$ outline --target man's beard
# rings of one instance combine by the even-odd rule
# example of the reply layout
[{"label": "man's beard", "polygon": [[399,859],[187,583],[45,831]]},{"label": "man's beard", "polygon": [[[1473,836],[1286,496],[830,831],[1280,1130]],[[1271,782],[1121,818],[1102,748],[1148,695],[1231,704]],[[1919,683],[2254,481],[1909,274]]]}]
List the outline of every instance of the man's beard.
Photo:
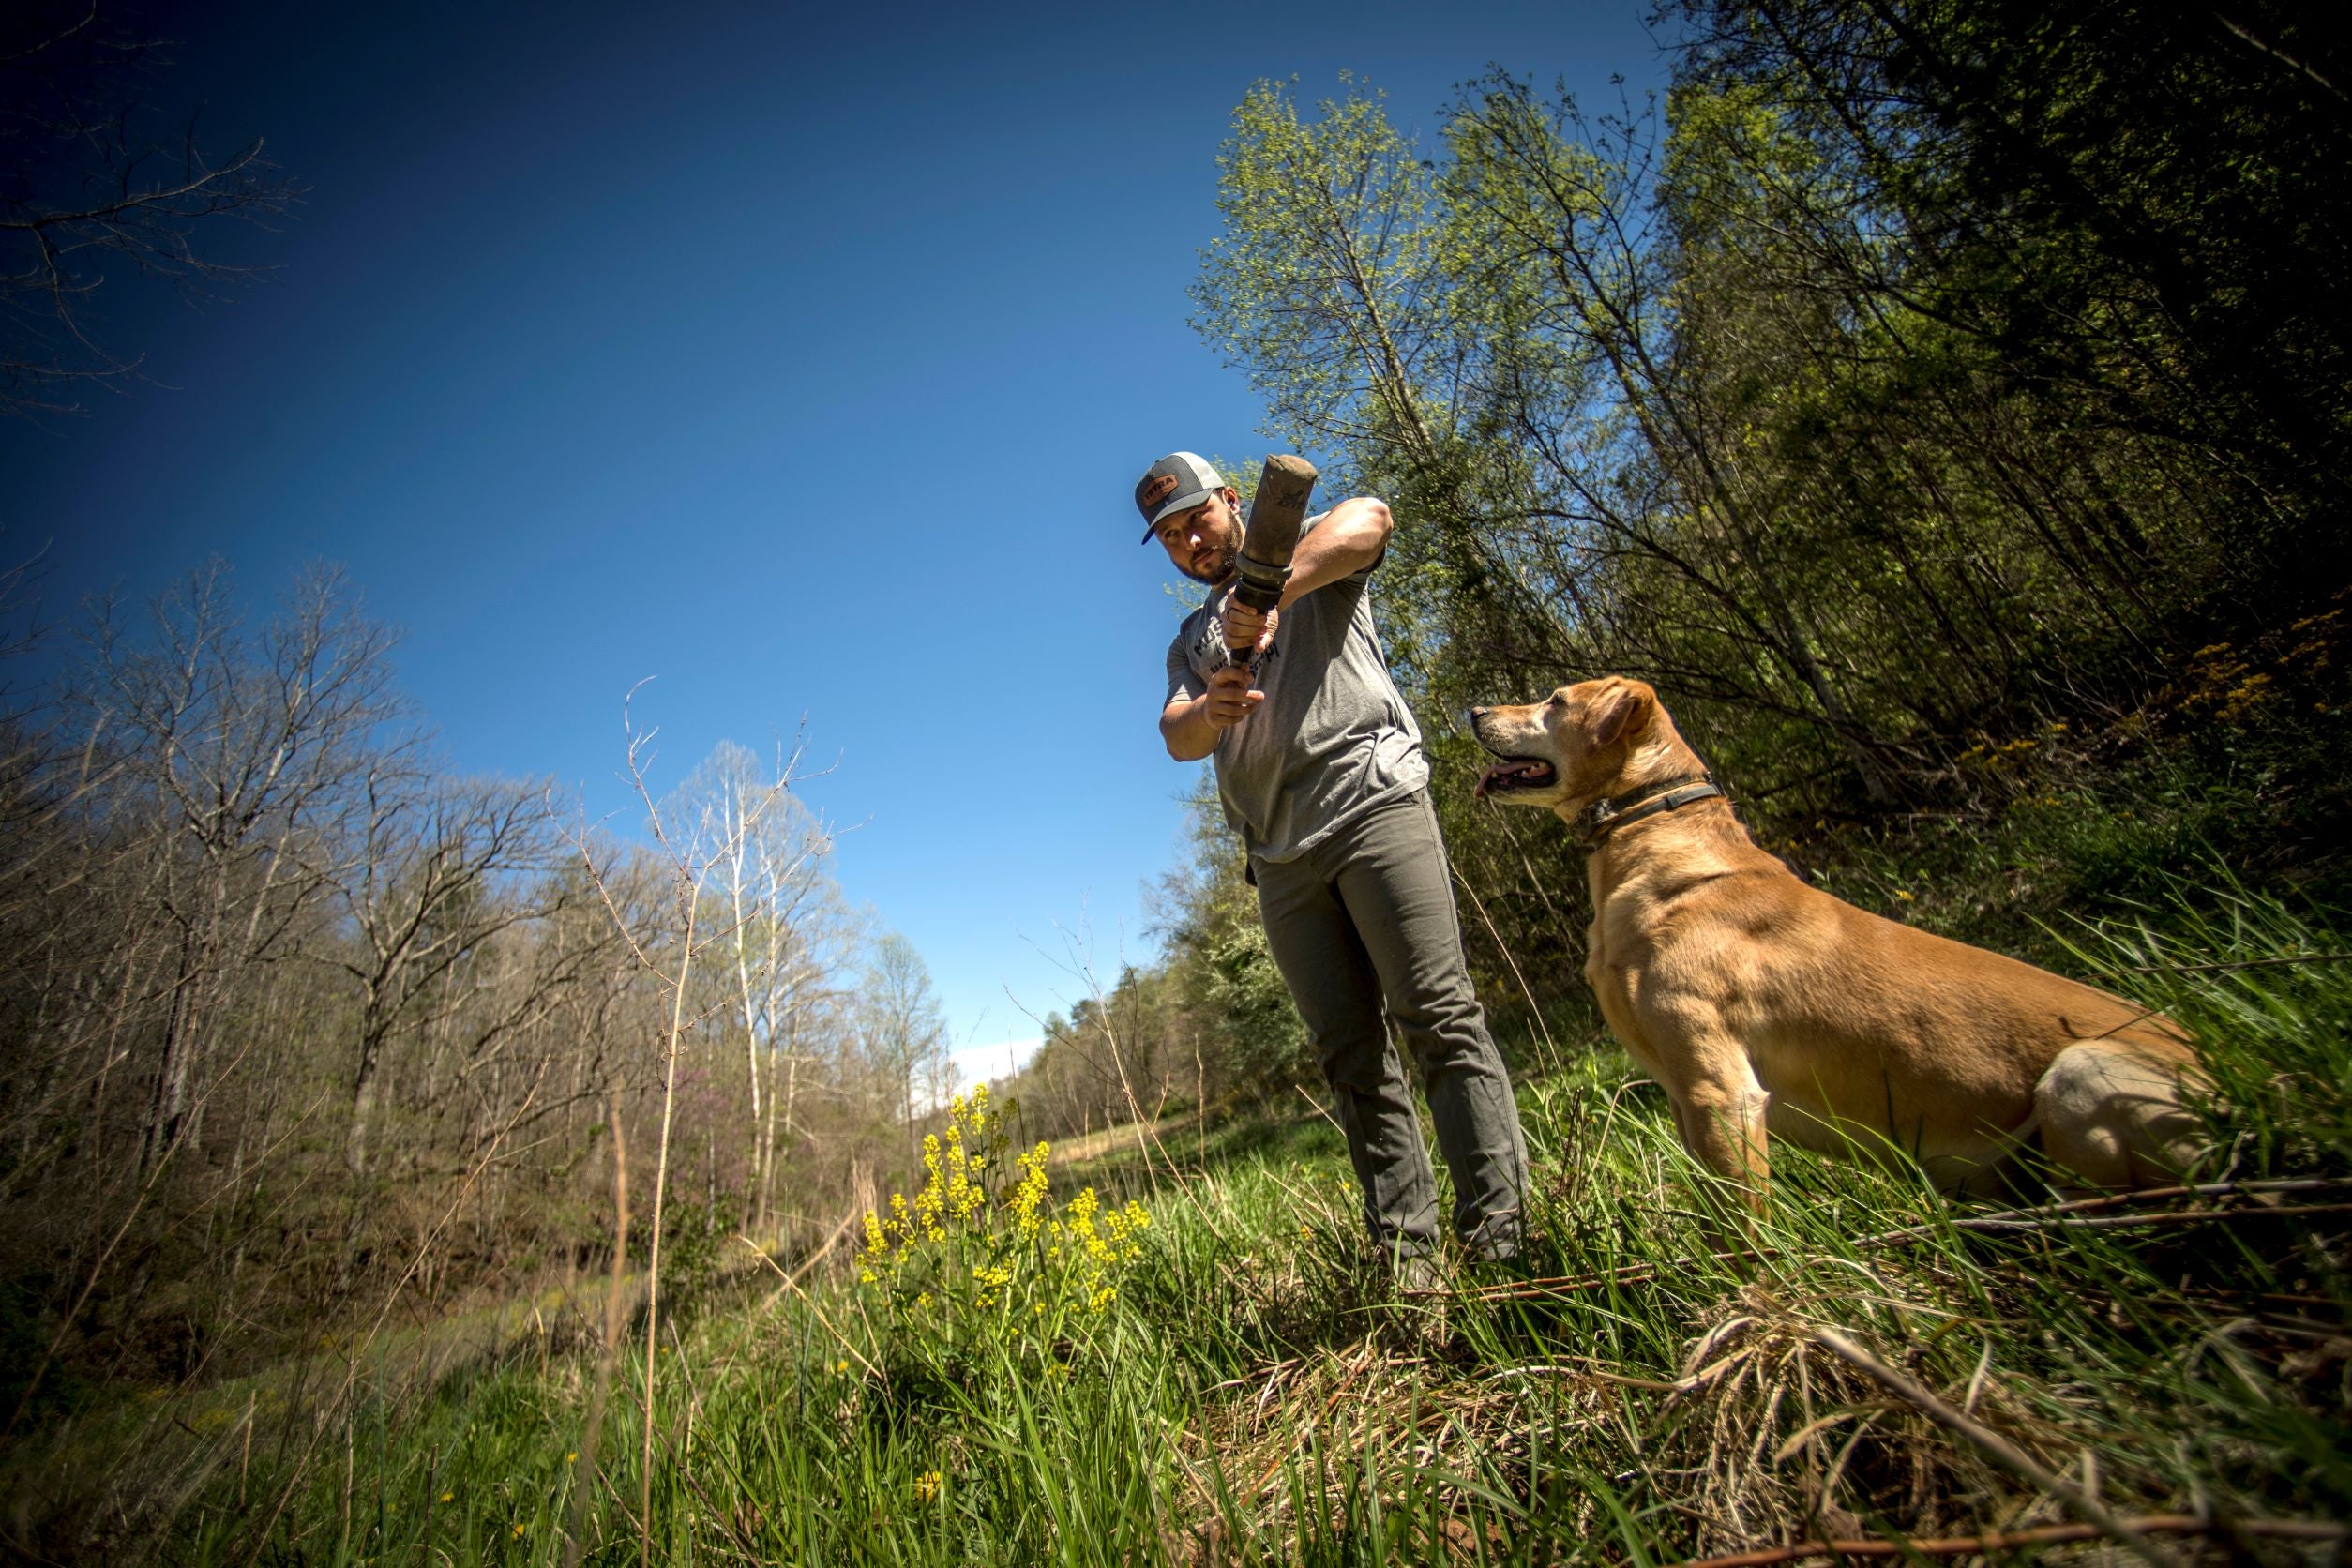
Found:
[{"label": "man's beard", "polygon": [[1209,566],[1206,572],[1195,569],[1189,565],[1179,565],[1179,570],[1189,579],[1212,588],[1223,582],[1234,572],[1238,557],[1238,549],[1228,548],[1212,552],[1208,557]]}]

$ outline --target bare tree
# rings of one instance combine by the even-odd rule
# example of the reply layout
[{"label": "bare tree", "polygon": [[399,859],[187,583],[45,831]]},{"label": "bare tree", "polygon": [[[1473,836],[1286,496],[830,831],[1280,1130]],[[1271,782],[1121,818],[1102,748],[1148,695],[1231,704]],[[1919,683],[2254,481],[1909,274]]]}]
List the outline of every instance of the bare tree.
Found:
[{"label": "bare tree", "polygon": [[353,954],[337,961],[361,988],[358,1050],[345,1147],[345,1163],[354,1175],[365,1175],[386,1044],[398,1025],[428,1031],[470,998],[444,983],[455,968],[499,933],[543,912],[531,900],[501,894],[498,878],[543,863],[547,854],[547,819],[539,788],[496,780],[468,782],[426,778],[397,759],[369,770],[356,854],[339,878],[339,893],[359,938]]},{"label": "bare tree", "polygon": [[860,1031],[867,1060],[889,1101],[890,1115],[905,1126],[910,1148],[921,1106],[917,1091],[942,1070],[947,1052],[947,1033],[927,968],[919,952],[907,938],[894,931],[876,943],[867,969],[860,999]]},{"label": "bare tree", "polygon": [[216,562],[156,602],[152,643],[131,648],[111,617],[101,617],[94,639],[98,686],[87,700],[108,716],[140,759],[139,785],[172,847],[158,859],[154,895],[169,918],[179,958],[149,1117],[143,1137],[143,1169],[165,1158],[182,1138],[208,1024],[226,1006],[226,990],[249,968],[276,955],[326,889],[306,852],[379,757],[380,731],[405,714],[390,687],[390,632],[359,615],[333,571],[318,570],[303,580],[280,614],[249,642],[231,600],[227,567]]},{"label": "bare tree", "polygon": [[664,805],[671,822],[696,821],[701,839],[724,848],[715,896],[722,907],[712,916],[731,972],[734,1020],[740,1024],[748,1096],[746,1207],[755,1229],[763,1226],[776,1135],[793,1130],[801,1068],[807,1059],[795,1039],[809,994],[833,984],[850,931],[828,870],[833,831],[790,792],[807,774],[800,767],[805,746],[798,743],[765,768],[749,749],[728,741],[717,746]]},{"label": "bare tree", "polygon": [[[725,870],[744,853],[744,843],[786,797],[793,780],[789,761],[750,795],[704,794],[704,803],[725,802],[696,812],[690,800],[656,801],[647,781],[656,731],[638,729],[626,701],[626,778],[647,811],[646,827],[668,888],[650,923],[631,915],[613,896],[611,880],[596,864],[594,846],[583,826],[575,838],[582,865],[640,965],[659,988],[667,1015],[661,1044],[662,1084],[649,1244],[640,1520],[650,1519],[656,1334],[660,1302],[660,1269],[671,1146],[677,1098],[678,1062],[690,1031],[702,1020],[690,1004],[697,958],[731,935],[724,914],[715,928],[711,915]],[[650,1538],[641,1528],[641,1562],[650,1558]]]},{"label": "bare tree", "polygon": [[[104,792],[50,823],[77,842],[27,887],[48,917],[30,926],[48,970],[9,974],[10,998],[41,1022],[34,1072],[10,1087],[14,1125],[28,1141],[45,1125],[55,1130],[48,1153],[82,1170],[70,1279],[42,1366],[65,1346],[115,1259],[150,1214],[205,1214],[242,1190],[250,1152],[268,1138],[252,1115],[236,1116],[224,1172],[174,1157],[202,1146],[204,1109],[244,1092],[264,1124],[279,1106],[274,1075],[246,1070],[279,1057],[288,1040],[270,1025],[290,1003],[279,962],[318,939],[324,925],[324,886],[309,867],[316,839],[331,832],[339,801],[400,708],[389,690],[388,633],[357,616],[331,573],[313,573],[257,635],[241,626],[223,568],[215,565],[158,599],[148,637],[135,645],[109,611],[100,611],[90,639],[90,669],[69,706],[114,759]],[[142,1087],[147,1108],[121,1156],[107,1135],[115,1085]],[[194,1186],[184,1206],[171,1201],[174,1164]],[[92,1132],[85,1140],[71,1130],[83,1114]]]},{"label": "bare tree", "polygon": [[225,150],[207,150],[192,119],[166,131],[147,97],[166,58],[159,43],[128,34],[103,17],[98,1],[37,0],[0,11],[0,415],[76,411],[71,396],[83,385],[117,384],[135,373],[141,361],[104,347],[90,331],[90,305],[113,274],[128,271],[167,281],[189,295],[251,280],[259,270],[200,248],[226,219],[261,220],[284,212],[298,191],[264,156],[261,140]]},{"label": "bare tree", "polygon": [[[450,775],[390,682],[391,634],[362,618],[332,572],[312,573],[274,615],[248,614],[218,564],[160,596],[147,617],[99,610],[75,666],[0,720],[0,1287],[34,1324],[28,1379],[12,1380],[0,1416],[11,1431],[49,1415],[78,1381],[125,1379],[193,1387],[328,1334],[356,1344],[392,1309],[432,1308],[459,1294],[545,1289],[537,1271],[643,1264],[650,1208],[651,1325],[674,1313],[682,1251],[677,1181],[692,1161],[714,1215],[732,1194],[773,1239],[908,1159],[908,1121],[943,1042],[921,960],[901,944],[881,966],[882,1012],[865,1011],[857,984],[866,929],[830,877],[831,829],[792,793],[799,760],[723,747],[683,791],[647,805],[647,831],[626,841],[581,831],[577,854],[559,853],[551,808],[536,786]],[[601,1182],[606,1136],[640,1221],[636,1248],[615,1203],[580,1202],[580,1184]],[[893,1018],[890,1085],[878,1090],[859,1028]],[[643,788],[650,736],[631,731],[633,779]],[[626,1171],[621,1131],[651,1170]]]}]

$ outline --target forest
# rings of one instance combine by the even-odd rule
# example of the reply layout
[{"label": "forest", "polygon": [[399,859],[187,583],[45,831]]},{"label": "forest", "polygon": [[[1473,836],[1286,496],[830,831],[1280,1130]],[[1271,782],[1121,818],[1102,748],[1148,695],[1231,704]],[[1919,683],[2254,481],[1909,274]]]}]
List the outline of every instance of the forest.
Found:
[{"label": "forest", "polygon": [[[1504,73],[1465,86],[1435,148],[1400,135],[1369,83],[1317,102],[1264,83],[1240,106],[1221,164],[1224,223],[1195,286],[1198,330],[1254,380],[1278,446],[1338,458],[1324,492],[1385,496],[1402,520],[1374,583],[1386,646],[1425,729],[1483,999],[1525,1049],[1594,1025],[1583,987],[1584,876],[1567,836],[1474,803],[1467,710],[1615,671],[1651,680],[1763,842],[1824,886],[1973,941],[2047,956],[2049,921],[2151,899],[2192,865],[2340,902],[2348,873],[2346,445],[2352,363],[2336,299],[2349,279],[2340,82],[2285,7],[2257,26],[2120,6],[2058,25],[2029,7],[1768,6],[1682,8],[1675,85],[1663,104],[1576,104]],[[1201,852],[1162,889],[1169,956],[1056,1037],[1123,1037],[1183,1096],[1196,1036],[1225,1073],[1309,1076],[1233,852],[1204,818]]]},{"label": "forest", "polygon": [[[641,796],[641,832],[592,823],[548,782],[460,777],[436,760],[429,729],[393,685],[391,641],[333,573],[317,574],[256,615],[216,563],[127,625],[97,611],[53,689],[17,717],[8,761],[8,936],[9,1402],[20,1426],[95,1384],[213,1379],[398,1310],[430,1319],[488,1286],[509,1290],[654,1247],[653,1214],[665,1216],[668,1276],[690,1289],[738,1233],[787,1251],[808,1244],[807,1192],[852,1193],[913,1160],[915,1114],[952,1088],[945,1030],[922,956],[846,899],[830,874],[833,831],[792,792],[799,754],[723,745],[666,794]],[[658,1207],[643,1184],[625,1243],[604,1139],[675,1174]]]},{"label": "forest", "polygon": [[[1259,82],[1233,110],[1191,324],[1263,402],[1268,448],[1314,454],[1328,495],[1383,496],[1398,520],[1373,588],[1388,653],[1425,734],[1473,972],[1519,1089],[1542,1196],[1542,1278],[1465,1282],[1442,1306],[1379,1298],[1308,1051],[1204,776],[1188,849],[1151,895],[1159,952],[1085,984],[1020,1073],[952,1100],[943,1023],[920,954],[863,913],[832,876],[833,826],[800,800],[801,749],[721,746],[671,792],[645,783],[642,714],[630,714],[631,820],[596,824],[548,782],[458,776],[396,684],[393,642],[330,570],[265,603],[217,563],[145,609],[93,608],[0,719],[0,1388],[19,1508],[5,1538],[26,1560],[1614,1561],[2036,1554],[2100,1539],[2152,1563],[2320,1560],[2344,1542],[2346,1232],[2334,1197],[2352,1180],[2352,102],[2344,48],[2308,7],[2028,6],[2018,0],[1681,0],[1655,21],[1674,65],[1663,96],[1585,102],[1502,67],[1460,87],[1432,141],[1404,131],[1374,81]],[[2144,998],[2213,1045],[2215,1160],[2168,1210],[2068,1227],[2040,1210],[1962,1215],[1898,1176],[1795,1161],[1773,1229],[1742,1254],[1709,1244],[1708,1191],[1603,1030],[1581,975],[1590,910],[1579,852],[1548,819],[1478,804],[1467,710],[1606,672],[1651,681],[1761,845],[1843,898]]]}]

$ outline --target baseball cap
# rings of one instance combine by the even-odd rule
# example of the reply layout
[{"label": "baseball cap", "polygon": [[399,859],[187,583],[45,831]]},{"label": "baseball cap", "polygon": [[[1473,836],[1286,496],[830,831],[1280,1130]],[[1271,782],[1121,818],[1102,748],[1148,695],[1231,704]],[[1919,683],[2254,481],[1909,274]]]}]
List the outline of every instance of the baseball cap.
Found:
[{"label": "baseball cap", "polygon": [[1226,487],[1226,481],[1206,460],[1194,453],[1180,451],[1165,456],[1151,466],[1136,486],[1135,500],[1146,524],[1141,542],[1149,542],[1159,520],[1171,514],[1197,506]]}]

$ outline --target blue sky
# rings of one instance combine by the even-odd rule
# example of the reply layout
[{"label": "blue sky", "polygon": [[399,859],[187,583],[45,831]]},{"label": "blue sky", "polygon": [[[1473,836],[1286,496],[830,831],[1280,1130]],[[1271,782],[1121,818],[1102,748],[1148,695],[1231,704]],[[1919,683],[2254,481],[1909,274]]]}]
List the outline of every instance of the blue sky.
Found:
[{"label": "blue sky", "polygon": [[926,955],[959,1044],[1003,1048],[1085,988],[1069,968],[1151,956],[1141,890],[1177,857],[1190,770],[1168,761],[1153,730],[1175,603],[1164,557],[1138,549],[1128,490],[1163,451],[1259,452],[1256,400],[1189,329],[1185,287],[1214,228],[1215,154],[1248,84],[1295,75],[1307,98],[1334,91],[1343,69],[1387,92],[1399,121],[1426,128],[1454,84],[1495,64],[1612,102],[1611,73],[1654,84],[1664,66],[1635,3],[1552,4],[1215,7],[214,6],[143,14],[180,44],[158,97],[204,113],[216,145],[257,133],[309,194],[279,230],[233,242],[277,269],[267,284],[198,310],[128,280],[108,285],[96,325],[110,346],[143,351],[154,384],[94,398],[86,415],[0,426],[0,541],[14,557],[48,541],[47,608],[109,589],[137,601],[218,551],[260,601],[312,559],[342,563],[372,615],[403,628],[398,666],[456,768],[578,785],[595,813],[622,810],[620,701],[644,676],[639,715],[661,726],[657,784],[671,782],[727,738],[763,750],[802,723],[828,773],[806,798],[843,826],[839,880]]}]

